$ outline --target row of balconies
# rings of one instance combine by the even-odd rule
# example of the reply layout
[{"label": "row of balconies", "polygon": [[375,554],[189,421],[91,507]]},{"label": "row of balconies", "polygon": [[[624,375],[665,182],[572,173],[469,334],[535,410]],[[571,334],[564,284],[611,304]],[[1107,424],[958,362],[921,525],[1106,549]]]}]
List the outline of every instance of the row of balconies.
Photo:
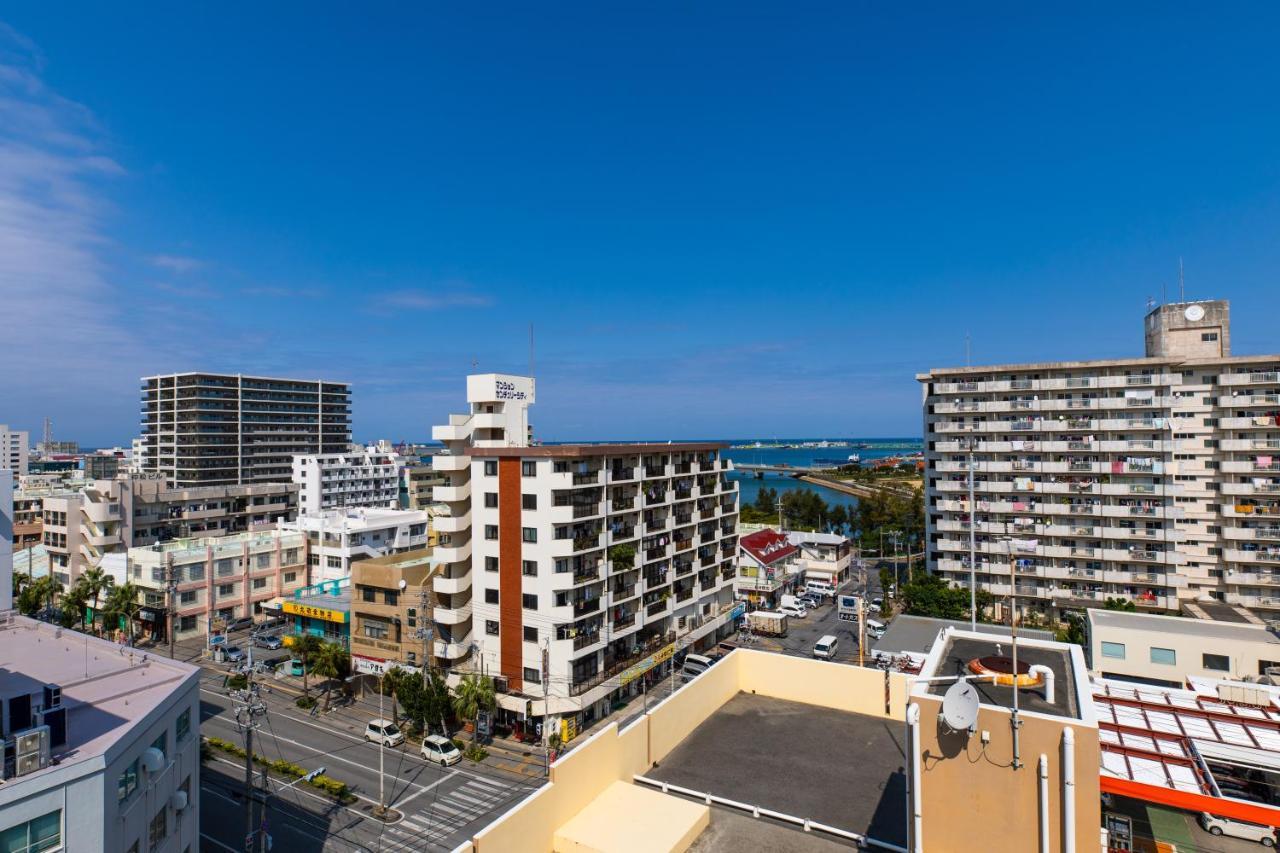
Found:
[{"label": "row of balconies", "polygon": [[1229,563],[1257,563],[1280,564],[1280,546],[1268,546],[1257,548],[1252,550],[1227,548],[1223,550],[1223,559]]},{"label": "row of balconies", "polygon": [[1258,406],[1280,406],[1280,394],[1270,393],[1257,394],[1240,393],[1217,397],[1217,406],[1225,408],[1236,408]]},{"label": "row of balconies", "polygon": [[1138,374],[1136,375],[1073,377],[1065,377],[1038,379],[989,380],[977,382],[938,382],[934,384],[934,393],[938,395],[969,393],[991,393],[1011,391],[1035,391],[1084,390],[1094,388],[1128,388],[1182,385],[1181,374]]},{"label": "row of balconies", "polygon": [[970,471],[992,473],[1017,473],[1021,472],[1050,474],[1057,473],[1090,474],[1131,474],[1162,475],[1164,471],[1163,463],[1155,460],[1131,461],[1120,460],[1110,461],[1068,460],[1050,461],[1015,459],[1011,460],[975,460],[971,465],[968,461],[938,460],[932,466],[940,473],[957,473]]},{"label": "row of balconies", "polygon": [[[1081,495],[1144,495],[1164,497],[1182,495],[1183,487],[1178,484],[1064,482],[1043,482],[1029,481],[1023,488],[1019,488],[1015,480],[976,481],[973,485],[973,491],[980,494],[996,493]],[[940,480],[929,489],[941,493],[967,493],[970,487],[966,480]]]},{"label": "row of balconies", "polygon": [[1069,417],[1010,420],[991,420],[970,422],[937,420],[930,419],[928,425],[930,432],[939,434],[988,433],[1024,433],[1028,434],[1085,431],[1095,432],[1118,431],[1167,431],[1167,424],[1163,418],[1112,418],[1102,419]]},{"label": "row of balconies", "polygon": [[[1127,578],[1117,581],[1109,579],[1105,584],[1095,583],[1084,586],[1062,586],[1021,582],[1012,586],[1006,583],[979,581],[979,587],[998,598],[1006,598],[1014,591],[1019,598],[1037,599],[1047,603],[1061,602],[1070,599],[1088,600],[1102,602],[1113,597],[1131,601],[1139,607],[1159,609],[1176,609],[1181,606],[1176,594],[1158,593],[1154,591],[1137,592]],[[957,585],[967,585],[967,575],[958,575],[950,579]],[[1172,587],[1156,584],[1157,589],[1165,590]]]},{"label": "row of balconies", "polygon": [[1035,439],[1017,442],[1007,441],[990,441],[978,439],[951,441],[937,441],[934,447],[935,453],[967,453],[971,448],[976,453],[1059,453],[1081,451],[1092,453],[1127,453],[1137,451],[1170,452],[1182,448],[1184,442],[1154,439],[1122,440],[1043,440]]},{"label": "row of balconies", "polygon": [[1225,373],[1218,375],[1218,384],[1224,386],[1264,384],[1280,384],[1280,370],[1273,369],[1268,370]]},{"label": "row of balconies", "polygon": [[[1107,526],[1059,524],[1007,524],[1002,521],[985,522],[979,521],[974,528],[975,534],[1054,537],[1059,538],[1078,538],[1132,540],[1170,542],[1183,541],[1183,532],[1173,529],[1143,528],[1131,528],[1119,526]],[[970,522],[951,519],[941,519],[935,523],[933,529],[945,533],[955,532],[964,534],[966,539],[971,526]]]},{"label": "row of balconies", "polygon": [[[1148,548],[1101,548],[1084,545],[1071,546],[1063,545],[1048,545],[1033,539],[1036,543],[1033,549],[1023,551],[1014,546],[1012,553],[1013,558],[1049,557],[1096,560],[1130,563],[1135,562],[1171,565],[1184,563],[1188,560],[1185,554],[1172,550],[1155,550]],[[974,549],[976,553],[1006,556],[1010,554],[1010,546],[1003,542],[986,542],[978,541]],[[942,539],[933,544],[937,550],[968,554],[968,541]]]},{"label": "row of balconies", "polygon": [[933,404],[932,413],[937,415],[994,412],[1048,412],[1107,411],[1121,409],[1167,409],[1177,404],[1175,398],[1146,395],[1141,397],[1127,396],[1063,399],[970,401],[942,402]]}]

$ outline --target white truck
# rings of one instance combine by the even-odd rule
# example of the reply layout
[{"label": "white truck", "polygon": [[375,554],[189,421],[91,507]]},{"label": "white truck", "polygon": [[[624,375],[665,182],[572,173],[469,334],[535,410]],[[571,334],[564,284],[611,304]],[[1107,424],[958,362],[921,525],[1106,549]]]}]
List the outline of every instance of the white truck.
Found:
[{"label": "white truck", "polygon": [[787,616],[779,612],[758,610],[750,612],[746,615],[747,624],[753,632],[760,635],[769,636],[785,637],[787,633]]}]

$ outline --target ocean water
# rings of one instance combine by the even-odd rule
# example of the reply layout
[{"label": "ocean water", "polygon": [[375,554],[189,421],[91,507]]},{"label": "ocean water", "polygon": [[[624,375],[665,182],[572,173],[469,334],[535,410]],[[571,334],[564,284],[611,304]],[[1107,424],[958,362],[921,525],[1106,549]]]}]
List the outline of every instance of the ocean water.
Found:
[{"label": "ocean water", "polygon": [[[724,451],[723,455],[737,464],[760,464],[777,465],[784,464],[794,467],[807,467],[821,463],[817,460],[845,460],[850,454],[857,453],[864,462],[889,456],[918,452],[923,447],[920,439],[900,438],[868,438],[864,439],[827,439],[849,441],[852,445],[867,444],[867,448],[850,447],[822,448],[735,447]],[[754,501],[760,489],[766,487],[776,490],[780,495],[788,491],[807,489],[815,491],[830,505],[856,506],[858,498],[834,490],[799,481],[786,474],[766,473],[762,478],[736,471],[731,477],[739,482],[740,502],[745,505]],[[763,444],[795,444],[824,440],[820,439],[758,439]],[[752,445],[757,439],[731,440],[732,445]]]}]

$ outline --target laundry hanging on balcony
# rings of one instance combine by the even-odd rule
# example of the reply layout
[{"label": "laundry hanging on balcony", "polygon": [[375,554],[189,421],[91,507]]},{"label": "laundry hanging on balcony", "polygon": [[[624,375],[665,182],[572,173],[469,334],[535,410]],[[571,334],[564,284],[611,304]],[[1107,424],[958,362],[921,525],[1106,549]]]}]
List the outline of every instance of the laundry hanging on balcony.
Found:
[{"label": "laundry hanging on balcony", "polygon": [[1037,547],[1037,541],[1033,539],[1014,539],[1012,541],[1015,551],[1026,553],[1034,553]]}]

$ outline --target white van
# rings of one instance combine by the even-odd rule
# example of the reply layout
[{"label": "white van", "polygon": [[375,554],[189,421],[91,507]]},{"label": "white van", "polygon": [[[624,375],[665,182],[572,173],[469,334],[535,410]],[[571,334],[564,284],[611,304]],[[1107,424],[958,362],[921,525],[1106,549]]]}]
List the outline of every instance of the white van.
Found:
[{"label": "white van", "polygon": [[697,654],[688,654],[685,659],[681,669],[681,675],[684,680],[689,680],[701,674],[710,668],[715,663],[711,658]]},{"label": "white van", "polygon": [[825,598],[834,596],[836,591],[834,586],[830,582],[810,580],[806,584],[805,591],[821,596]]},{"label": "white van", "polygon": [[881,638],[887,630],[885,624],[874,619],[865,619],[865,627],[867,635],[877,640]]},{"label": "white van", "polygon": [[836,636],[832,635],[824,635],[815,644],[813,651],[813,657],[829,660],[834,659],[838,645],[838,640]]}]

